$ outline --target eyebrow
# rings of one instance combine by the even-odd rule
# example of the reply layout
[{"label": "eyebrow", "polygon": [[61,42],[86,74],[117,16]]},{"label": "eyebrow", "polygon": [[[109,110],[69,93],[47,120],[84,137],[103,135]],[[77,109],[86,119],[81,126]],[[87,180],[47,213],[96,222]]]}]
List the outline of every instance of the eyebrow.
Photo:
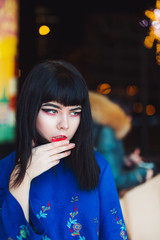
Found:
[{"label": "eyebrow", "polygon": [[[51,103],[46,103],[42,105],[42,107],[47,106],[53,107],[59,109],[61,109],[61,107],[55,104]],[[70,109],[70,111],[82,110],[82,108],[83,107],[80,106]]]},{"label": "eyebrow", "polygon": [[42,107],[47,106],[53,107],[56,108],[61,109],[61,107],[55,104],[51,103],[46,103],[42,105]]},{"label": "eyebrow", "polygon": [[82,110],[82,107],[78,106],[80,107],[77,107],[69,110],[71,111]]}]

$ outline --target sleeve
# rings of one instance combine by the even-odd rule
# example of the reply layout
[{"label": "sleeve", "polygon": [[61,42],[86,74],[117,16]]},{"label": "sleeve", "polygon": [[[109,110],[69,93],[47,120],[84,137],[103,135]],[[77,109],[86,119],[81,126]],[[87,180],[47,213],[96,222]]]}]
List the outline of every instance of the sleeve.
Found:
[{"label": "sleeve", "polygon": [[111,129],[107,127],[103,127],[103,128],[100,135],[99,140],[97,147],[97,149],[105,158],[109,163],[111,167],[112,171],[116,184],[118,190],[121,190],[129,188],[138,185],[143,182],[145,181],[146,173],[147,173],[146,169],[140,167],[136,167],[133,169],[128,170],[124,168],[124,149],[121,140],[115,138],[114,131]]},{"label": "sleeve", "polygon": [[8,188],[8,183],[6,183],[5,178],[4,178],[1,166],[0,167],[0,239],[7,239],[11,240],[16,239],[20,240],[24,239],[33,240],[39,240],[43,239],[44,233],[45,235],[44,230],[42,226],[38,220],[32,213],[30,210],[30,216],[32,223],[36,228],[36,232],[31,226],[25,218],[23,211],[19,203],[18,202],[9,191]]},{"label": "sleeve", "polygon": [[127,232],[122,212],[118,195],[116,187],[112,173],[109,164],[108,164],[104,170],[100,179],[99,185],[99,189],[100,209],[100,240],[128,240]]},{"label": "sleeve", "polygon": [[118,190],[128,189],[128,188],[136,186],[140,184],[141,183],[145,182],[145,181],[147,170],[143,168],[137,167],[135,169],[126,171],[125,170],[121,171],[119,176],[116,177],[118,178],[115,178],[116,183]]}]

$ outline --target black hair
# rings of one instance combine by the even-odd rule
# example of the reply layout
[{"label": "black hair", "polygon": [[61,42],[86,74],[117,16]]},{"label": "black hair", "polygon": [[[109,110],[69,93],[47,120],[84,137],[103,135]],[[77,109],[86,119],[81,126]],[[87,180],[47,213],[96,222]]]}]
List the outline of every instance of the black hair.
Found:
[{"label": "black hair", "polygon": [[18,185],[22,182],[28,165],[32,155],[32,143],[34,142],[36,146],[49,142],[39,134],[36,128],[36,121],[38,113],[43,103],[51,101],[55,101],[66,106],[82,105],[82,110],[80,124],[72,140],[76,145],[75,149],[72,150],[72,154],[64,161],[74,170],[78,182],[81,188],[90,190],[95,188],[98,184],[99,176],[99,168],[94,156],[92,130],[92,120],[87,86],[83,77],[77,69],[71,64],[65,61],[59,60],[47,60],[36,65],[28,75],[24,83],[19,97],[17,109],[16,120],[17,125],[16,130],[16,164],[19,170],[14,182],[14,185]]}]

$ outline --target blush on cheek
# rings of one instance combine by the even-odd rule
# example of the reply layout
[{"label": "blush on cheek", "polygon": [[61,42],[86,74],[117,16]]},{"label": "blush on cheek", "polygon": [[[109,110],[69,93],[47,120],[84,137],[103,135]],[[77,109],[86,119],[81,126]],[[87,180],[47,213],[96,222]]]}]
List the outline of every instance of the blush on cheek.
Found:
[{"label": "blush on cheek", "polygon": [[[41,113],[47,115],[51,116],[55,116],[57,112],[53,111],[49,110],[51,111],[45,109],[41,109]],[[51,114],[51,112],[52,112],[52,113]]]},{"label": "blush on cheek", "polygon": [[81,113],[77,113],[76,115],[71,115],[71,117],[80,117]]},{"label": "blush on cheek", "polygon": [[45,111],[44,112],[46,115],[53,116],[57,114],[53,113],[45,112]]}]

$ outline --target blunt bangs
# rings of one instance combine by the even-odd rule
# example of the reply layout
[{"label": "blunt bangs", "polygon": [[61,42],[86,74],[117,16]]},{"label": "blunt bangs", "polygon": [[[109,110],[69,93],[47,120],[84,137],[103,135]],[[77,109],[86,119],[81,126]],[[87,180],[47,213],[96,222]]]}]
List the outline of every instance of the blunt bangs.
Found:
[{"label": "blunt bangs", "polygon": [[61,104],[65,106],[70,106],[79,105],[84,106],[85,102],[88,97],[88,89],[82,75],[74,68],[68,64],[60,63],[59,66],[56,66],[56,73],[54,68],[53,67],[53,63],[55,62],[48,62],[48,67],[49,67],[51,63],[51,68],[48,68],[49,72],[49,74],[48,78],[43,86],[42,99],[42,103],[53,101],[59,102]]},{"label": "blunt bangs", "polygon": [[50,101],[54,101],[58,102],[63,105],[66,106],[80,105],[83,106],[85,101],[86,96],[85,96],[83,91],[82,90],[81,86],[76,87],[75,84],[68,82],[67,84],[63,85],[64,84],[60,82],[62,81],[57,81],[56,84],[51,82],[48,84],[46,84],[51,86],[48,89],[48,85],[46,88],[44,86],[42,98],[42,103],[48,102]]}]

